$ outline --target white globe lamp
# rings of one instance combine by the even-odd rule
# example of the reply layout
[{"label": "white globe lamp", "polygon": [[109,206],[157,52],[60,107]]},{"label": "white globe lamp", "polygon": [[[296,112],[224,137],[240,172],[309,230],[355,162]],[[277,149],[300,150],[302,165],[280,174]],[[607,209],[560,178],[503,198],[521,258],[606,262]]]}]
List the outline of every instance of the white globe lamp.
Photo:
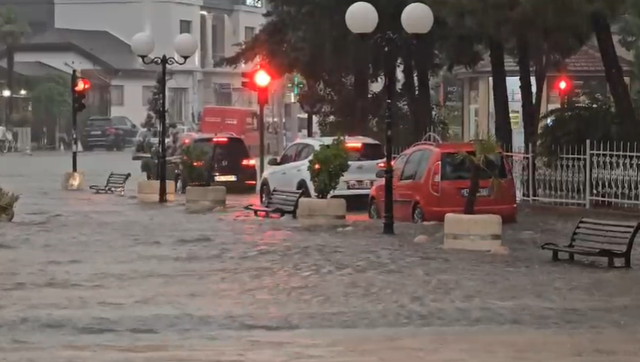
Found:
[{"label": "white globe lamp", "polygon": [[174,47],[178,55],[186,59],[190,58],[192,56],[196,53],[198,46],[196,39],[192,35],[188,33],[183,33],[176,37],[174,43]]},{"label": "white globe lamp", "polygon": [[134,54],[140,57],[146,57],[150,55],[153,51],[155,47],[155,43],[153,37],[148,33],[143,32],[137,34],[132,38],[131,43],[131,48]]},{"label": "white globe lamp", "polygon": [[353,4],[348,8],[345,14],[345,21],[348,28],[353,34],[369,34],[373,32],[377,26],[379,21],[378,13],[374,6],[369,3],[360,1]]},{"label": "white globe lamp", "polygon": [[410,34],[425,34],[429,32],[433,26],[434,22],[434,16],[430,7],[423,3],[416,2],[409,5],[404,9],[401,15],[401,23],[406,32]]}]

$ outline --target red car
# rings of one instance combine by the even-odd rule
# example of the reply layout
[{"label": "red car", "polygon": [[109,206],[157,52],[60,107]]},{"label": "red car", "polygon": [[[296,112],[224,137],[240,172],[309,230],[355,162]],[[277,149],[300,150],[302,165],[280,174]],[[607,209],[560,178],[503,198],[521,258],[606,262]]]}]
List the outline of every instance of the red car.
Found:
[{"label": "red car", "polygon": [[[473,143],[419,143],[404,152],[394,161],[393,188],[393,207],[394,217],[397,221],[420,223],[424,221],[443,221],[446,213],[462,213],[470,185],[470,174],[467,162],[456,156],[461,152],[474,153]],[[499,214],[505,222],[516,221],[517,212],[515,184],[508,164],[501,153],[493,158],[487,167],[494,170],[483,170],[475,210],[476,214]],[[369,201],[369,217],[374,219],[383,217],[385,180],[380,180],[372,188]],[[491,180],[497,175],[500,180],[500,186],[494,190],[491,187]]]}]

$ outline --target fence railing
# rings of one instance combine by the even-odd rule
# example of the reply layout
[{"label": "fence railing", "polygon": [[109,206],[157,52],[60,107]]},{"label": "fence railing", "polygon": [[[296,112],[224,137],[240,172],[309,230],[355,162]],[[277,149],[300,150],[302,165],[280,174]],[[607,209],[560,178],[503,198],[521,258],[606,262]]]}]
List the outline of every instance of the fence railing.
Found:
[{"label": "fence railing", "polygon": [[598,142],[586,141],[584,145],[579,147],[557,147],[557,157],[546,158],[522,151],[514,151],[505,154],[511,166],[519,199],[524,200],[569,206],[626,208],[640,209],[640,145],[624,142]]}]

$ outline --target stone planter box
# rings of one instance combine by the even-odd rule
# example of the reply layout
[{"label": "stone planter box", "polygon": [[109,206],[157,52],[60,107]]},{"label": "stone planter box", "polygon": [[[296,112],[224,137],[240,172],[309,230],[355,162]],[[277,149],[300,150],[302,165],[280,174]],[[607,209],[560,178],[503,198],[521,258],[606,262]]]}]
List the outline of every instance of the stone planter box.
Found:
[{"label": "stone planter box", "polygon": [[446,214],[444,224],[444,249],[455,249],[479,251],[492,251],[502,246],[502,218],[497,215],[478,215]]},{"label": "stone planter box", "polygon": [[[157,204],[160,185],[160,182],[156,180],[143,180],[137,182],[137,198],[139,202],[148,203],[155,202]],[[167,201],[171,202],[175,201],[175,181],[166,181],[167,189]]]},{"label": "stone planter box", "polygon": [[305,226],[328,225],[343,225],[346,221],[347,207],[346,200],[337,198],[324,199],[302,198],[299,201],[296,215],[301,225]]},{"label": "stone planter box", "polygon": [[70,172],[65,172],[63,176],[62,185],[63,190],[73,191],[84,190],[85,185],[84,184],[84,173],[80,172],[76,173]]},{"label": "stone planter box", "polygon": [[200,187],[196,187],[192,186],[187,188],[185,196],[185,211],[188,213],[202,213],[211,211],[218,208],[224,208],[226,205],[226,194],[227,196],[226,188],[222,186]]}]

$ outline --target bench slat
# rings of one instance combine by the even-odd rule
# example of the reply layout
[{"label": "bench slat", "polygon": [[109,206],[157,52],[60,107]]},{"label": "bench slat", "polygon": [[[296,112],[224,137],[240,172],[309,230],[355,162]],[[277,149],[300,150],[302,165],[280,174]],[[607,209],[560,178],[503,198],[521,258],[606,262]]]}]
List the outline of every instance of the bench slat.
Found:
[{"label": "bench slat", "polygon": [[618,239],[610,238],[599,236],[595,236],[583,234],[576,234],[573,236],[573,240],[578,242],[583,241],[593,242],[605,244],[616,245],[624,244],[625,245],[629,243],[629,238],[625,239]]},{"label": "bench slat", "polygon": [[603,225],[622,226],[627,227],[636,228],[638,224],[637,222],[624,222],[618,221],[600,220],[594,219],[584,218],[579,221],[582,223],[598,224]]},{"label": "bench slat", "polygon": [[610,226],[591,224],[580,223],[578,226],[580,228],[594,230],[599,231],[612,232],[627,233],[629,236],[633,232],[633,228],[614,226]]},{"label": "bench slat", "polygon": [[595,230],[583,228],[579,225],[575,232],[575,234],[598,236],[616,239],[624,239],[623,241],[627,242],[632,233],[611,232],[605,231]]}]

